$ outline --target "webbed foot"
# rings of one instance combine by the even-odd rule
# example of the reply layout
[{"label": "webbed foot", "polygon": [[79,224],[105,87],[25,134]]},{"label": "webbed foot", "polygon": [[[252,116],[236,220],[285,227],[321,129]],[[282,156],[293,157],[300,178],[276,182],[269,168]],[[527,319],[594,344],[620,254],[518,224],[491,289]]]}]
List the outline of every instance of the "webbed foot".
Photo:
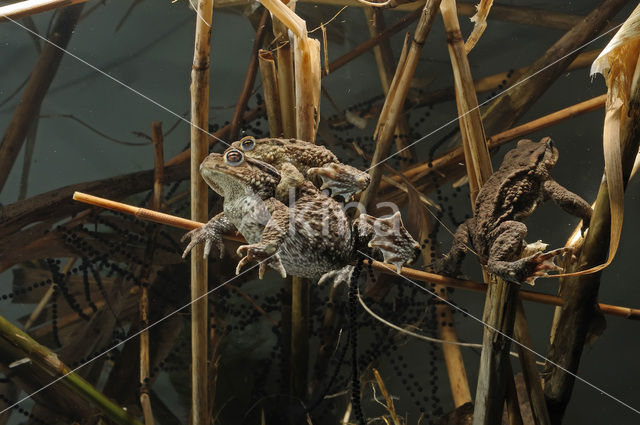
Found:
[{"label": "webbed foot", "polygon": [[203,226],[190,231],[181,238],[181,243],[190,240],[182,255],[182,259],[186,258],[187,254],[197,245],[203,242],[205,243],[203,257],[207,259],[211,251],[212,246],[215,246],[219,253],[219,258],[222,258],[224,254],[224,246],[220,230],[216,227],[215,223],[210,221]]},{"label": "webbed foot", "polygon": [[561,272],[565,269],[554,263],[554,258],[568,253],[572,253],[573,249],[568,247],[561,248],[546,252],[539,252],[514,262],[512,269],[505,278],[510,281],[514,281],[519,283],[523,282],[534,286],[535,280],[539,277],[549,276],[549,272]]},{"label": "webbed foot", "polygon": [[343,283],[348,285],[351,279],[352,274],[355,266],[348,265],[340,269],[330,271],[321,276],[318,282],[318,286],[323,285],[329,282],[333,282],[333,286],[336,287]]},{"label": "webbed foot", "polygon": [[369,185],[370,179],[369,174],[354,167],[345,164],[337,163],[330,163],[320,167],[310,168],[307,172],[307,177],[319,176],[322,180],[321,190],[330,189],[332,198],[337,195],[341,195],[347,203],[353,196],[353,195],[362,191]]},{"label": "webbed foot", "polygon": [[240,273],[242,267],[251,261],[256,261],[260,263],[258,274],[259,279],[262,279],[266,270],[268,265],[279,271],[279,272],[284,279],[287,276],[284,268],[276,251],[275,247],[261,244],[253,244],[251,245],[242,245],[237,250],[237,254],[242,256],[236,268],[236,276]]},{"label": "webbed foot", "polygon": [[412,263],[420,252],[420,247],[419,243],[415,241],[403,225],[399,210],[390,217],[383,219],[374,217],[364,214],[359,216],[374,228],[374,235],[368,243],[369,248],[378,248],[383,256],[383,262],[394,265],[399,274],[403,265]]}]

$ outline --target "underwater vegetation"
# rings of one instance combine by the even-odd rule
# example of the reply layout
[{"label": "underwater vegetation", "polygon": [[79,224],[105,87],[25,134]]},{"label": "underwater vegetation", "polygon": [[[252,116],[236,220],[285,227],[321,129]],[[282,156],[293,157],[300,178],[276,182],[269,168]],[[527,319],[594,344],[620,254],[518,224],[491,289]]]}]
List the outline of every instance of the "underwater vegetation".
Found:
[{"label": "underwater vegetation", "polygon": [[640,6],[624,0],[591,0],[580,4],[505,2],[314,0],[300,2],[225,0],[98,2],[82,0],[27,0],[0,5],[3,68],[0,95],[0,424],[485,424],[636,423],[640,405],[634,386],[640,372],[634,361],[640,348],[632,339],[640,312],[633,270],[637,230],[636,161],[640,139]]}]

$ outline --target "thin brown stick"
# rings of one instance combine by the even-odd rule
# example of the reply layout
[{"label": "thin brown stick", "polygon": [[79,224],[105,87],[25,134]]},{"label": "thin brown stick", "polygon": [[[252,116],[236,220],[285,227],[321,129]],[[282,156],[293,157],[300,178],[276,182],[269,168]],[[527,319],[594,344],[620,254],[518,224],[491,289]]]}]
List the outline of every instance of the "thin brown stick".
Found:
[{"label": "thin brown stick", "polygon": [[392,419],[394,425],[400,425],[401,423],[399,418],[395,410],[394,404],[392,398],[387,390],[383,380],[380,374],[376,368],[372,368],[373,373],[377,384],[382,394],[385,399],[387,409]]},{"label": "thin brown stick", "polygon": [[[208,189],[199,172],[200,164],[208,153],[208,135],[199,129],[208,127],[209,119],[209,83],[211,24],[212,20],[213,0],[199,0],[197,10],[191,90],[191,199],[191,219],[197,221],[208,221]],[[192,425],[206,425],[210,423],[208,403],[208,342],[209,338],[207,304],[207,262],[204,258],[204,247],[200,245],[194,248],[191,253],[191,374],[192,390],[191,421]]]},{"label": "thin brown stick", "polygon": [[[384,37],[378,45],[373,48],[380,80],[384,94],[388,95],[394,72],[392,66],[394,62],[393,55],[389,39]],[[395,144],[400,156],[408,160],[411,158],[411,150],[407,149],[409,128],[405,115],[403,114],[399,118],[395,133]],[[363,9],[366,17],[371,37],[376,37],[384,31],[385,25],[384,21],[383,10],[379,8],[374,7]]]},{"label": "thin brown stick", "polygon": [[154,149],[154,177],[153,194],[151,206],[151,209],[157,210],[161,210],[162,202],[164,170],[164,156],[163,143],[162,122],[152,122],[152,137]]},{"label": "thin brown stick", "polygon": [[277,72],[274,59],[272,53],[266,50],[260,50],[258,54],[260,72],[262,79],[262,84],[269,127],[269,132],[271,137],[281,137],[283,134],[283,129],[281,105],[279,94],[279,90]]},{"label": "thin brown stick", "polygon": [[[30,315],[24,326],[24,330],[27,331],[31,328],[49,302],[54,292],[54,285],[51,285],[45,294]],[[65,275],[70,271],[77,258],[72,256],[68,261],[63,268],[61,273]]]},{"label": "thin brown stick", "polygon": [[16,159],[22,147],[32,122],[37,115],[46,94],[56,73],[81,12],[83,4],[78,4],[62,10],[57,19],[52,29],[50,39],[51,43],[45,43],[27,84],[20,101],[7,128],[0,145],[0,191],[2,191]]},{"label": "thin brown stick", "polygon": [[407,27],[414,21],[420,17],[422,13],[422,9],[417,9],[401,18],[382,32],[376,36],[371,38],[353,49],[348,53],[335,60],[329,64],[329,71],[330,73],[335,71],[374,47],[384,40],[389,38],[393,35]]},{"label": "thin brown stick", "polygon": [[372,202],[378,189],[382,174],[382,169],[379,165],[388,155],[397,123],[403,107],[410,84],[416,69],[421,52],[440,4],[440,0],[428,0],[421,12],[419,21],[405,61],[399,63],[392,86],[384,106],[374,135],[376,146],[372,160],[372,167],[368,170],[371,177],[371,181],[368,187],[362,195],[360,201],[366,208]]},{"label": "thin brown stick", "polygon": [[[142,408],[145,425],[154,425],[154,418],[149,393],[150,371],[150,350],[149,331],[146,329],[149,324],[149,281],[150,268],[146,267],[143,272],[141,278],[143,282],[140,292],[139,307],[140,323],[143,330],[140,335],[139,351],[140,373],[139,371],[140,387],[140,403]],[[152,138],[154,150],[154,182],[153,193],[150,203],[151,208],[155,210],[161,209],[161,205],[163,189],[163,177],[164,163],[162,126],[160,122],[152,122]],[[153,244],[157,236],[157,230],[154,230],[151,240],[145,251],[145,264],[150,265],[153,261]]]},{"label": "thin brown stick", "polygon": [[258,67],[258,52],[264,43],[264,39],[269,28],[270,18],[269,11],[265,8],[263,12],[257,28],[253,45],[250,54],[250,59],[242,90],[237,102],[228,136],[231,141],[238,139],[240,128],[243,124],[242,120],[250,97],[253,91]]},{"label": "thin brown stick", "polygon": [[[139,218],[188,230],[192,230],[204,225],[204,223],[185,219],[118,202],[81,193],[76,193],[74,197],[75,200],[115,211],[133,215]],[[487,284],[479,282],[458,279],[447,277],[410,268],[403,267],[400,275],[412,280],[430,283],[477,292],[486,292]],[[597,307],[602,313],[636,320],[640,320],[640,309],[631,308],[605,304],[597,304]],[[552,295],[532,292],[521,290],[520,295],[523,300],[532,301],[544,304],[562,306],[562,298]],[[377,270],[386,274],[395,275],[395,267],[374,260],[371,265]],[[240,235],[235,233],[222,235],[226,239],[246,244],[246,240]]]}]

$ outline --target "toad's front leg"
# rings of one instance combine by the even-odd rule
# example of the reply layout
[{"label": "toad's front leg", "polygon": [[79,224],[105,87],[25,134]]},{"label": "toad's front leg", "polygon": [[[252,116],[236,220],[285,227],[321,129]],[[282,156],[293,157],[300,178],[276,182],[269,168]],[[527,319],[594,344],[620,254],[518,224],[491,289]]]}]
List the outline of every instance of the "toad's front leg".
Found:
[{"label": "toad's front leg", "polygon": [[591,217],[593,211],[591,206],[583,198],[567,189],[555,181],[550,179],[544,182],[543,189],[544,197],[547,199],[551,199],[559,206],[568,213],[582,219],[583,223],[582,229],[584,233],[584,230],[589,227]]},{"label": "toad's front leg", "polygon": [[286,271],[281,262],[278,250],[284,240],[289,224],[289,209],[282,203],[274,199],[270,199],[265,202],[271,214],[271,216],[267,223],[261,236],[260,242],[253,244],[240,246],[237,251],[238,255],[243,256],[236,267],[236,274],[239,274],[243,266],[252,261],[259,261],[259,278],[262,279],[268,265],[279,271],[282,277],[286,277]]},{"label": "toad's front leg", "polygon": [[496,236],[490,248],[487,266],[490,272],[508,281],[519,283],[527,283],[533,285],[536,278],[547,276],[549,271],[561,271],[564,270],[553,262],[554,257],[571,252],[571,248],[562,248],[544,253],[540,252],[520,259],[517,258],[521,254],[524,244],[524,238],[527,232],[527,228],[523,223],[516,221],[506,221],[492,232]]},{"label": "toad's front leg", "polygon": [[185,249],[182,256],[184,258],[197,245],[203,242],[205,243],[203,256],[207,259],[213,245],[218,249],[220,258],[222,258],[224,253],[224,245],[222,239],[222,234],[236,230],[236,228],[227,218],[223,212],[213,217],[206,224],[187,233],[182,237],[181,241],[183,242],[189,239],[189,243]]}]

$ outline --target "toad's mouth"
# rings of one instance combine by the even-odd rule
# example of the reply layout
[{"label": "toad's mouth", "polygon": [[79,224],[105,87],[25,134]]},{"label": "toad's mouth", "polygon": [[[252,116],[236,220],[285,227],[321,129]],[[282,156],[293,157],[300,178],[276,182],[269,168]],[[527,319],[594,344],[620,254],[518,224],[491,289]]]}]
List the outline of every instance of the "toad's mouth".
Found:
[{"label": "toad's mouth", "polygon": [[213,165],[209,164],[206,168],[200,167],[200,173],[202,177],[212,190],[225,198],[225,188],[243,183],[241,179],[230,174],[228,169],[225,165],[215,164]]}]

